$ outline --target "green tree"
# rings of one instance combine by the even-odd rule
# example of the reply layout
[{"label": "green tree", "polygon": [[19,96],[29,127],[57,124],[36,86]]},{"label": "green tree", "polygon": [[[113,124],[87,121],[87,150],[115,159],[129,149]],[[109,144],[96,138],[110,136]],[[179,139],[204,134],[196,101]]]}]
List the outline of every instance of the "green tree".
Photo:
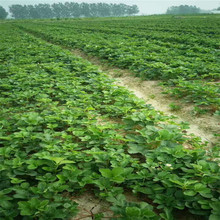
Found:
[{"label": "green tree", "polygon": [[91,17],[91,13],[89,4],[87,3],[82,3],[80,4],[81,8],[80,6],[81,10],[81,16],[86,17]]},{"label": "green tree", "polygon": [[5,9],[1,6],[0,7],[0,19],[6,19],[6,18],[8,14]]},{"label": "green tree", "polygon": [[47,4],[29,5],[14,5],[10,6],[10,12],[15,19],[22,19],[53,18],[61,18],[84,17],[101,17],[120,16],[133,15],[138,13],[140,11],[136,5],[129,6],[124,4],[118,4],[96,3],[91,3],[93,4],[85,3],[80,4],[72,2],[67,2],[65,3],[55,3],[51,5]]},{"label": "green tree", "polygon": [[56,18],[62,18],[62,10],[63,4],[61,3],[54,3],[53,5],[52,3],[52,7],[51,5],[53,13]]},{"label": "green tree", "polygon": [[134,15],[139,13],[139,7],[138,9],[137,5],[131,5],[133,6],[129,6],[127,9],[127,15]]},{"label": "green tree", "polygon": [[75,2],[70,2],[69,5],[70,17],[80,17],[81,13],[80,4],[79,4]]},{"label": "green tree", "polygon": [[117,16],[122,16],[126,15],[127,6],[126,8],[125,6],[127,5],[120,3],[122,4],[112,4],[112,16],[119,17]]},{"label": "green tree", "polygon": [[97,6],[97,17],[107,17],[111,16],[111,5],[110,5],[106,3],[98,3]]},{"label": "green tree", "polygon": [[179,6],[172,6],[168,8],[166,14],[195,14],[200,13],[201,9],[196,7],[197,6],[181,5]]},{"label": "green tree", "polygon": [[53,18],[54,16],[54,14],[52,10],[50,5],[48,4],[37,4],[39,5],[35,5],[35,7],[38,12],[39,19],[40,18]]},{"label": "green tree", "polygon": [[28,18],[35,19],[40,18],[39,11],[36,7],[32,5],[28,5],[27,8],[29,16]]},{"label": "green tree", "polygon": [[16,4],[18,5],[13,5],[9,6],[9,10],[13,18],[18,19],[25,19],[30,18],[28,8],[25,4],[24,6],[20,5]]}]

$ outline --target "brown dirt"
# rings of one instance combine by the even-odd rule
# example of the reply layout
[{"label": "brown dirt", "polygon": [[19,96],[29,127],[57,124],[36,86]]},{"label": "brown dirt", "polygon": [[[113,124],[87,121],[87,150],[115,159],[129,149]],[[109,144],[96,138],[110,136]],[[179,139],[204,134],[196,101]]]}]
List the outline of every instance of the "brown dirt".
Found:
[{"label": "brown dirt", "polygon": [[113,212],[108,208],[110,207],[109,203],[106,202],[95,197],[92,193],[88,192],[86,192],[72,200],[76,202],[80,205],[78,206],[79,212],[76,217],[75,217],[70,220],[92,220],[96,214],[101,214],[101,212],[104,216],[104,218],[109,219],[107,218],[113,217]]}]

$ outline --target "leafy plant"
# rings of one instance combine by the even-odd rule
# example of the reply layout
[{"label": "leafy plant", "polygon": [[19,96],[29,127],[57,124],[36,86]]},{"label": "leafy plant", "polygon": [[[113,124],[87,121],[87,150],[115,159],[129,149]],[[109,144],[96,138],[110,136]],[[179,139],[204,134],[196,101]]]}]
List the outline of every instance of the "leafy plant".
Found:
[{"label": "leafy plant", "polygon": [[172,112],[173,111],[179,111],[181,108],[181,106],[174,103],[170,103],[169,106]]}]

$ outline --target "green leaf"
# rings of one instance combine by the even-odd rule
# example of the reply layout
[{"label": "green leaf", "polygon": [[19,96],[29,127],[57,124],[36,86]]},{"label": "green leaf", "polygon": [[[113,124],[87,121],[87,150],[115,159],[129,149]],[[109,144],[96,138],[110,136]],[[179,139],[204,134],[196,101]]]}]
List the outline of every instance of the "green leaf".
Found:
[{"label": "green leaf", "polygon": [[187,190],[183,192],[185,195],[190,196],[194,196],[198,193],[192,190]]},{"label": "green leaf", "polygon": [[220,219],[220,215],[211,214],[209,217],[209,220],[219,220]]},{"label": "green leaf", "polygon": [[114,169],[113,167],[112,174],[114,176],[118,176],[122,174],[123,174],[124,170],[124,168],[119,167],[115,167]]},{"label": "green leaf", "polygon": [[212,208],[214,212],[215,210],[216,214],[218,211],[220,216],[220,201],[215,201],[217,202],[211,202],[210,205]]},{"label": "green leaf", "polygon": [[63,160],[59,163],[60,165],[65,164],[71,164],[76,162],[69,160]]},{"label": "green leaf", "polygon": [[173,134],[172,134],[167,130],[161,130],[157,133],[159,133],[161,139],[164,140],[169,140],[173,138]]},{"label": "green leaf", "polygon": [[6,201],[1,201],[0,204],[1,207],[5,209],[9,209],[14,206],[13,205],[11,202],[4,200]]},{"label": "green leaf", "polygon": [[20,179],[16,178],[11,178],[11,183],[16,184],[24,182],[25,180]]},{"label": "green leaf", "polygon": [[112,171],[109,169],[99,169],[100,173],[101,171],[102,176],[108,178],[112,178]]},{"label": "green leaf", "polygon": [[136,218],[140,216],[141,212],[139,208],[135,207],[126,207],[126,213],[128,217],[135,217]]},{"label": "green leaf", "polygon": [[74,163],[74,161],[66,160],[64,159],[66,158],[60,157],[47,157],[47,159],[54,161],[57,165],[66,164]]},{"label": "green leaf", "polygon": [[121,176],[117,176],[113,177],[112,181],[118,183],[122,183],[123,182],[125,178]]},{"label": "green leaf", "polygon": [[155,212],[149,209],[145,209],[142,211],[143,215],[144,216],[150,218],[156,216],[156,214],[154,213]]},{"label": "green leaf", "polygon": [[126,203],[126,197],[122,194],[120,194],[115,197],[112,196],[108,197],[107,196],[107,201],[113,203],[115,205],[120,206],[124,206]]},{"label": "green leaf", "polygon": [[41,200],[38,210],[43,211],[45,211],[47,207],[48,203],[49,205],[49,200],[43,200],[42,202]]},{"label": "green leaf", "polygon": [[24,216],[30,216],[34,214],[34,212],[31,208],[28,202],[23,202],[25,201],[21,202],[18,202],[19,208],[21,211],[21,215]]}]

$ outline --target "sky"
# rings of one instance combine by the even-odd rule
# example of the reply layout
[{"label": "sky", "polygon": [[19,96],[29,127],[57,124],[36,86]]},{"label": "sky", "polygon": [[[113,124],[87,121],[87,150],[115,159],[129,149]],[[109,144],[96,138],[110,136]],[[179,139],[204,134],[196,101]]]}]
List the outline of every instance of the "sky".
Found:
[{"label": "sky", "polygon": [[48,3],[50,4],[60,2],[75,2],[82,3],[80,2],[95,3],[99,2],[112,3],[122,3],[130,5],[136,4],[139,8],[140,12],[140,14],[161,14],[166,12],[167,8],[171,6],[186,5],[194,5],[202,9],[208,10],[220,7],[220,0],[205,0],[207,1],[201,0],[0,0],[0,5],[7,9],[9,5],[16,4],[22,4],[20,5],[29,4]]}]

